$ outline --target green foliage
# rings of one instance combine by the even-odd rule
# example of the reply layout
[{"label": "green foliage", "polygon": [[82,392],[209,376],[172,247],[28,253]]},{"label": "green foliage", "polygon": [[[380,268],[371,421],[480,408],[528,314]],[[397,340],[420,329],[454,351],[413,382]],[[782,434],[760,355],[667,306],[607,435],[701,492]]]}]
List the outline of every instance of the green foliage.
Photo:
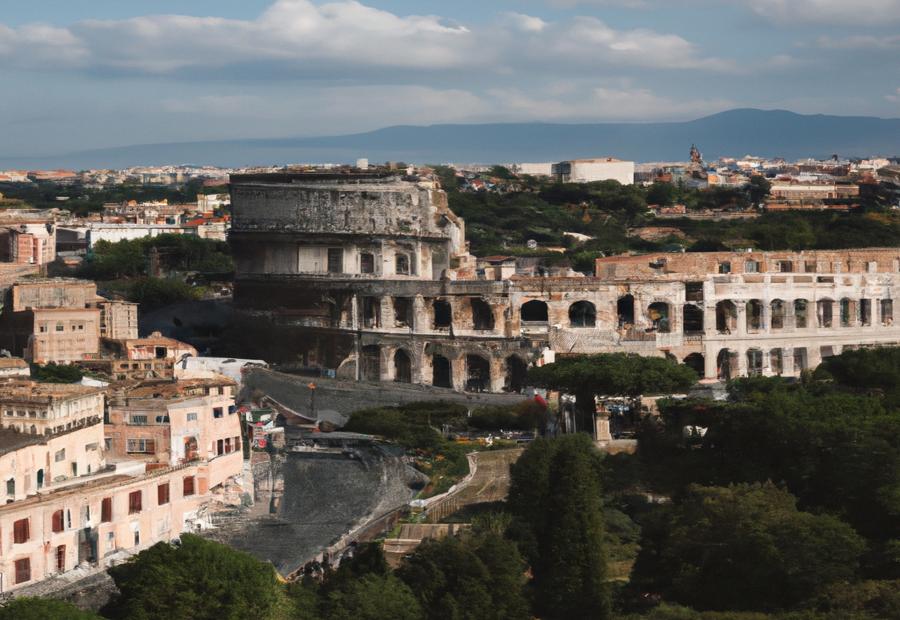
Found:
[{"label": "green foliage", "polygon": [[100,616],[93,613],[81,610],[69,603],[52,599],[23,597],[7,601],[0,606],[0,620],[101,620]]},{"label": "green foliage", "polygon": [[348,584],[343,588],[331,591],[322,607],[320,618],[331,620],[420,620],[423,615],[418,601],[409,587],[396,577],[389,574],[379,575],[369,573]]},{"label": "green foliage", "polygon": [[137,278],[129,284],[128,292],[128,299],[145,307],[152,308],[187,301],[192,301],[200,298],[200,291],[190,286],[181,280],[165,278],[147,278]]},{"label": "green foliage", "polygon": [[761,203],[768,197],[771,190],[772,184],[768,179],[760,175],[755,175],[750,178],[748,188],[748,192],[750,200],[755,206]]},{"label": "green foliage", "polygon": [[427,619],[432,620],[501,620],[531,617],[523,593],[525,581],[524,564],[514,545],[497,534],[490,531],[465,535],[460,538],[452,537],[424,542],[397,570],[398,577],[408,585],[418,598]]},{"label": "green foliage", "polygon": [[662,593],[667,599],[702,609],[729,610],[772,610],[787,609],[812,599],[830,585],[854,578],[865,543],[850,526],[831,516],[799,512],[793,495],[770,484],[738,485],[725,488],[694,486],[668,510],[659,513],[653,526],[646,528],[632,579],[641,590]]},{"label": "green foliage", "polygon": [[139,620],[156,618],[202,620],[241,620],[245,618],[270,618],[278,608],[282,595],[282,590],[271,565],[260,562],[250,555],[190,534],[183,534],[178,545],[159,543],[143,551],[126,563],[110,568],[109,572],[120,592],[103,611],[103,615],[113,620]]},{"label": "green foliage", "polygon": [[517,430],[528,431],[545,427],[546,408],[533,400],[527,400],[513,407],[493,406],[476,409],[468,419],[468,425],[473,428],[481,430]]},{"label": "green foliage", "polygon": [[191,235],[166,234],[155,237],[120,241],[115,243],[100,241],[95,244],[82,270],[82,276],[93,279],[102,280],[148,275],[149,257],[152,249],[157,250],[161,266],[167,271],[193,271],[217,273],[228,273],[234,269],[228,245],[224,242],[199,238]]},{"label": "green foliage", "polygon": [[81,368],[75,365],[67,365],[51,362],[45,365],[33,364],[31,367],[31,377],[37,381],[49,383],[69,384],[81,382],[84,374]]},{"label": "green foliage", "polygon": [[608,593],[604,584],[606,572],[605,538],[600,490],[600,472],[602,468],[602,457],[586,434],[564,436],[551,440],[540,438],[531,443],[517,462],[510,467],[510,488],[507,505],[513,519],[509,529],[532,568],[537,596],[536,607],[548,617],[604,617],[608,610]]},{"label": "green foliage", "polygon": [[849,389],[885,395],[885,406],[891,409],[900,409],[900,347],[882,347],[874,349],[864,349],[844,352],[843,354],[826,359],[815,371],[814,378],[820,380],[832,380]]},{"label": "green foliage", "polygon": [[578,428],[591,428],[594,410],[594,399],[596,395],[617,396],[632,396],[675,393],[689,389],[698,379],[695,371],[684,365],[662,358],[653,358],[632,354],[617,353],[563,358],[552,364],[528,369],[529,384],[565,392],[575,395],[580,416]]}]

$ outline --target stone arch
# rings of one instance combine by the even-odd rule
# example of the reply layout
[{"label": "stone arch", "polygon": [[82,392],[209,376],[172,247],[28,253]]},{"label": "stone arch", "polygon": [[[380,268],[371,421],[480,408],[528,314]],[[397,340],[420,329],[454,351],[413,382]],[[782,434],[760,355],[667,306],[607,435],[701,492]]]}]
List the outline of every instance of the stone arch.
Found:
[{"label": "stone arch", "polygon": [[449,359],[443,355],[435,354],[432,357],[432,385],[438,387],[449,388],[453,388],[452,365]]},{"label": "stone arch", "polygon": [[753,332],[763,330],[763,303],[757,299],[751,299],[746,302],[746,328],[748,332]]},{"label": "stone arch", "polygon": [[831,328],[833,324],[834,301],[828,298],[820,299],[816,302],[818,326],[822,328]]},{"label": "stone arch", "polygon": [[466,367],[466,390],[472,392],[482,392],[489,391],[491,385],[490,362],[487,358],[474,354],[470,354],[465,357]]},{"label": "stone arch", "polygon": [[411,274],[409,254],[403,253],[397,253],[395,256],[395,274],[400,275],[409,275]]},{"label": "stone arch", "polygon": [[596,326],[596,308],[593,303],[583,300],[573,303],[569,308],[569,316],[570,326],[574,328],[592,328]]},{"label": "stone arch", "polygon": [[520,309],[520,315],[522,323],[549,323],[549,311],[546,302],[538,300],[532,300],[522,305]]},{"label": "stone arch", "polygon": [[377,345],[369,345],[362,347],[360,357],[360,378],[364,381],[380,381],[381,375],[381,348]]},{"label": "stone arch", "polygon": [[857,305],[855,301],[849,298],[842,298],[840,301],[840,321],[841,327],[848,327],[853,324],[857,310]]},{"label": "stone arch", "polygon": [[474,297],[470,299],[470,304],[472,316],[472,323],[473,329],[481,331],[492,331],[494,328],[494,317],[493,312],[490,306],[484,299]]},{"label": "stone arch", "polygon": [[734,333],[737,329],[737,323],[738,317],[736,304],[730,300],[725,300],[716,303],[716,328],[718,333],[723,334],[729,334]]},{"label": "stone arch", "polygon": [[518,356],[512,355],[506,358],[506,373],[505,377],[504,390],[508,392],[521,393],[525,389],[527,382],[527,363]]},{"label": "stone arch", "polygon": [[647,315],[653,326],[659,333],[671,333],[671,308],[670,303],[659,301],[649,304]]},{"label": "stone arch", "polygon": [[784,327],[786,311],[784,301],[779,299],[771,300],[770,307],[770,311],[771,315],[770,322],[771,329],[776,330],[783,329]]},{"label": "stone arch", "polygon": [[752,377],[761,376],[763,373],[763,353],[760,349],[752,348],[747,350],[746,356],[747,358],[747,370],[748,376]]},{"label": "stone arch", "polygon": [[634,296],[630,294],[626,294],[617,300],[617,327],[622,328],[636,324],[635,323],[635,300]]},{"label": "stone arch", "polygon": [[704,313],[703,309],[694,304],[685,304],[683,307],[683,332],[686,334],[695,334],[704,332]]},{"label": "stone arch", "polygon": [[702,378],[705,374],[705,359],[703,354],[697,352],[690,354],[684,358],[684,364],[692,369]]},{"label": "stone arch", "polygon": [[720,350],[717,356],[717,376],[720,381],[729,381],[738,375],[738,353],[725,348]]},{"label": "stone arch", "polygon": [[395,350],[393,362],[394,364],[394,381],[401,383],[412,383],[412,361],[409,355],[403,348]]},{"label": "stone arch", "polygon": [[796,299],[794,302],[794,320],[795,328],[802,329],[808,328],[809,324],[808,316],[809,306],[807,299]]}]

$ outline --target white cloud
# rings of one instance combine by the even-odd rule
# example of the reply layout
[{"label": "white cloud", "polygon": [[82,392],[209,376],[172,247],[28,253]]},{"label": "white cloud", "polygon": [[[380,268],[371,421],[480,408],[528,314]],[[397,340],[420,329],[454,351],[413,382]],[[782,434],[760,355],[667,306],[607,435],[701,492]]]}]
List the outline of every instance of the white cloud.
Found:
[{"label": "white cloud", "polygon": [[467,27],[436,16],[401,16],[351,0],[338,0],[317,5],[309,0],[278,0],[256,19],[243,20],[175,15],[150,15],[121,20],[85,20],[64,28],[36,25],[13,29],[0,26],[0,63],[36,68],[54,68],[60,65],[51,60],[61,57],[63,66],[101,72],[167,75],[189,72],[193,75],[227,70],[258,74],[335,76],[340,69],[342,78],[357,76],[369,69],[433,71],[479,67],[479,71],[509,72],[542,63],[559,71],[579,71],[592,66],[630,66],[673,69],[722,69],[730,66],[724,60],[705,58],[693,44],[677,35],[646,29],[618,30],[595,18],[583,17],[553,21],[518,13],[507,14],[497,23]]},{"label": "white cloud", "polygon": [[900,88],[897,88],[895,92],[884,97],[889,101],[896,103],[900,103]]},{"label": "white cloud", "polygon": [[888,22],[900,21],[900,0],[755,0],[746,3],[752,10],[770,20],[788,26],[807,23],[833,23],[843,25],[853,24],[878,25]]}]

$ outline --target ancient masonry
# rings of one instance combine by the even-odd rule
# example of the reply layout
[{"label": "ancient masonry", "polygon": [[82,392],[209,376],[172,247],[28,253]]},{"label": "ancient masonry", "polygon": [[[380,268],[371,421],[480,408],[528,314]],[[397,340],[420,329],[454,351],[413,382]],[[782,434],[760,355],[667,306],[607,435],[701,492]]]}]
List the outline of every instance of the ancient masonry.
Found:
[{"label": "ancient masonry", "polygon": [[333,370],[341,378],[419,383],[475,391],[520,391],[528,364],[562,355],[619,352],[671,357],[690,364],[708,381],[748,375],[795,375],[848,348],[900,343],[900,327],[893,325],[893,297],[900,281],[900,248],[833,251],[658,254],[598,259],[594,277],[541,277],[519,274],[511,262],[480,261],[468,253],[463,222],[449,210],[446,194],[432,181],[408,180],[388,173],[233,175],[232,181],[233,228],[231,236],[237,267],[235,298],[242,320],[242,335],[267,359]]}]

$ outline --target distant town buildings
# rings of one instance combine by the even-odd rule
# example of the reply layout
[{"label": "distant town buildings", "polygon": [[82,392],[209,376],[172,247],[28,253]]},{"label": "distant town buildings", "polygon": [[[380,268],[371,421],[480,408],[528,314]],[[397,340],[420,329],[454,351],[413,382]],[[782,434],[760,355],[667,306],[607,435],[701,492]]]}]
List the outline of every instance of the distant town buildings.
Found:
[{"label": "distant town buildings", "polygon": [[557,181],[565,183],[587,183],[591,182],[613,180],[625,185],[633,185],[635,178],[635,163],[609,157],[594,159],[580,159],[561,162],[552,166],[551,174]]}]

